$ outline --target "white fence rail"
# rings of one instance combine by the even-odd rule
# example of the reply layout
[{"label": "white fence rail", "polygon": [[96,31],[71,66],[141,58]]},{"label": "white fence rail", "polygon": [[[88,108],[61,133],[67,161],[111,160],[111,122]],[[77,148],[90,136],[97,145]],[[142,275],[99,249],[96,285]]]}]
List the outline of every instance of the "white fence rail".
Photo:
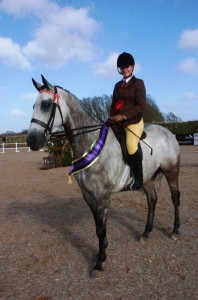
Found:
[{"label": "white fence rail", "polygon": [[0,153],[5,153],[6,150],[15,150],[15,152],[20,152],[20,149],[27,149],[28,153],[29,152],[31,151],[29,147],[28,148],[27,143],[22,143],[16,142],[14,143],[0,143]]}]

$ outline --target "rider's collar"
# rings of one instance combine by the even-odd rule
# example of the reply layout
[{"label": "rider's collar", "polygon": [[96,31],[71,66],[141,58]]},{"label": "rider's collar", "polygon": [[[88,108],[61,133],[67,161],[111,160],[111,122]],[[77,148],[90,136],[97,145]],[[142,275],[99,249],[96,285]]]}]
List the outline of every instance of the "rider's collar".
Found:
[{"label": "rider's collar", "polygon": [[133,77],[133,73],[131,76],[127,78],[123,78],[123,81],[127,83],[129,82],[129,80]]}]

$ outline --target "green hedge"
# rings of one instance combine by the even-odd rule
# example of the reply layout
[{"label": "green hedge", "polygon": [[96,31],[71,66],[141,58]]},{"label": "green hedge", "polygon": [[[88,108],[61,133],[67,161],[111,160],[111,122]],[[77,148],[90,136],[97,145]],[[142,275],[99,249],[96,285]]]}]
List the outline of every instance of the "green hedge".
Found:
[{"label": "green hedge", "polygon": [[72,152],[71,147],[69,143],[64,135],[64,133],[62,137],[62,133],[60,131],[60,135],[58,135],[54,138],[51,139],[51,143],[48,143],[47,149],[48,148],[47,152],[55,159],[57,157],[61,158],[62,163],[60,164],[64,167],[65,166],[70,166],[72,163]]},{"label": "green hedge", "polygon": [[170,130],[173,134],[191,134],[198,133],[198,121],[186,121],[188,122],[184,122],[166,123],[160,123],[159,125],[163,126]]}]

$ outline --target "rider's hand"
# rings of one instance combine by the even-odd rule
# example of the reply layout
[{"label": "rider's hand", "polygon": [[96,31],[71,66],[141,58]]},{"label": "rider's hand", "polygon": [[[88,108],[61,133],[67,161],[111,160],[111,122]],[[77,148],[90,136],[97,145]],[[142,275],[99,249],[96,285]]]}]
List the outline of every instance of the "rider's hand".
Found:
[{"label": "rider's hand", "polygon": [[121,115],[117,115],[113,117],[115,123],[116,122],[120,122],[124,120],[126,120],[126,116]]},{"label": "rider's hand", "polygon": [[107,122],[108,125],[114,124],[114,118],[113,117],[109,117],[106,122]]}]

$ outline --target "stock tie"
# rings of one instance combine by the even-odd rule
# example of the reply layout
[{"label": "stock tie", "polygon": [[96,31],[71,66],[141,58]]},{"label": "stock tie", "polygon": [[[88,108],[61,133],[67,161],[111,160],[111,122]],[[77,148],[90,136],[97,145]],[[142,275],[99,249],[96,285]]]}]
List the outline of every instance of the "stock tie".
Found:
[{"label": "stock tie", "polygon": [[126,84],[126,80],[123,80],[120,86],[120,92],[122,92]]}]

